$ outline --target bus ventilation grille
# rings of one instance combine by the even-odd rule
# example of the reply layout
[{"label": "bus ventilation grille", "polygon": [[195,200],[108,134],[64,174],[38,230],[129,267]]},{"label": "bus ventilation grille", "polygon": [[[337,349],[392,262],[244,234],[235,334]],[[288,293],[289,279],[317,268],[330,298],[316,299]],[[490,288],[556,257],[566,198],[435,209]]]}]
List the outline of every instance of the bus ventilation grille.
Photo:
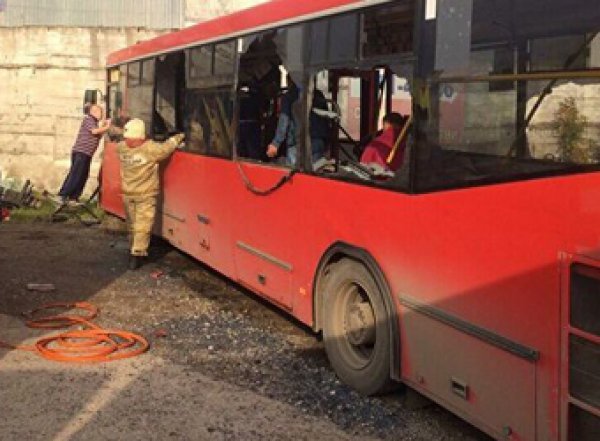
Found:
[{"label": "bus ventilation grille", "polygon": [[569,368],[568,374],[569,408],[568,414],[569,436],[569,441],[600,441],[600,269],[574,264],[571,270],[569,317],[568,352]]}]

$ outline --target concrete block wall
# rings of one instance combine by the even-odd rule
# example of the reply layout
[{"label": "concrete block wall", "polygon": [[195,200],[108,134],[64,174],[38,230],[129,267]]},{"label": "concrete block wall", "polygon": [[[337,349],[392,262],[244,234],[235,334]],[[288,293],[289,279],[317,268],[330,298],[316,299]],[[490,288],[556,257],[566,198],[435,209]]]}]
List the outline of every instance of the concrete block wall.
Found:
[{"label": "concrete block wall", "polygon": [[[4,177],[11,176],[18,180],[31,179],[37,187],[54,191],[59,187],[69,166],[70,151],[81,121],[84,89],[105,89],[105,61],[108,53],[141,40],[152,38],[162,32],[130,29],[55,28],[32,27],[28,28],[0,28],[0,170]],[[96,176],[100,159],[98,154],[93,167],[92,176]],[[90,179],[90,188],[96,180]]]},{"label": "concrete block wall", "polygon": [[263,3],[268,0],[186,0],[185,20],[185,24],[189,26],[190,25],[229,13],[233,12],[237,10],[243,9]]}]

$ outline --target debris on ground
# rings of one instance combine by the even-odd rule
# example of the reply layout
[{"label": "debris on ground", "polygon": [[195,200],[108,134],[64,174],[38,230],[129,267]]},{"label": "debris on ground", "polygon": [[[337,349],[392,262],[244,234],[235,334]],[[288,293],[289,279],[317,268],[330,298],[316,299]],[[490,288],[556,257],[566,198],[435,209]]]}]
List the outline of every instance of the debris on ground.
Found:
[{"label": "debris on ground", "polygon": [[28,283],[26,288],[30,291],[47,292],[53,291],[55,290],[55,286],[54,284],[46,283]]},{"label": "debris on ground", "polygon": [[44,195],[48,201],[52,203],[55,208],[54,209],[50,216],[50,222],[63,222],[72,219],[79,221],[83,226],[93,226],[101,224],[101,219],[99,213],[94,212],[94,206],[92,202],[95,194],[86,201],[68,200],[64,200],[60,197],[52,195],[44,191]]},{"label": "debris on ground", "polygon": [[[41,201],[34,195],[32,183],[28,180],[27,180],[20,191],[14,190],[10,188],[0,185],[0,208],[8,210],[27,207],[32,208],[39,208],[41,205]],[[4,218],[4,210],[3,212],[2,218]]]},{"label": "debris on ground", "polygon": [[158,280],[165,276],[165,272],[161,270],[155,270],[151,272],[150,275],[153,279]]},{"label": "debris on ground", "polygon": [[166,329],[162,328],[161,329],[157,329],[154,333],[154,336],[157,338],[164,338],[168,336],[168,332]]},{"label": "debris on ground", "polygon": [[0,207],[0,222],[7,221],[11,220],[10,219],[10,211],[8,208],[4,207]]}]

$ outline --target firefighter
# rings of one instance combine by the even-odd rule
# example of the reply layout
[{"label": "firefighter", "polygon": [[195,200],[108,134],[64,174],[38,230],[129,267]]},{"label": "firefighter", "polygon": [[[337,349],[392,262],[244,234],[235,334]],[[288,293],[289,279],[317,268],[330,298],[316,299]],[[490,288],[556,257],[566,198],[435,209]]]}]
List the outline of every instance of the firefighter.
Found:
[{"label": "firefighter", "polygon": [[124,140],[118,144],[118,153],[121,165],[121,173],[122,189],[130,238],[130,254],[129,269],[134,270],[140,267],[147,254],[152,230],[155,218],[157,199],[160,183],[158,170],[160,161],[167,159],[181,144],[184,138],[184,134],[178,134],[161,143],[146,139],[145,123],[139,119],[132,119],[125,125],[123,133]]}]

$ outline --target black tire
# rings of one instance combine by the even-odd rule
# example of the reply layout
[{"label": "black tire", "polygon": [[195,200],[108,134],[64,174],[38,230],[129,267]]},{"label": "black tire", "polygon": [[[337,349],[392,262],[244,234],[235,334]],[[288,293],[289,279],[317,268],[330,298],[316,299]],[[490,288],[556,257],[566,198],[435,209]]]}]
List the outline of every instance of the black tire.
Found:
[{"label": "black tire", "polygon": [[329,273],[323,285],[323,336],[325,348],[331,364],[338,376],[343,382],[364,395],[379,395],[390,391],[395,385],[390,376],[390,325],[383,300],[383,295],[370,271],[363,264],[351,259],[343,259],[328,269]]}]

